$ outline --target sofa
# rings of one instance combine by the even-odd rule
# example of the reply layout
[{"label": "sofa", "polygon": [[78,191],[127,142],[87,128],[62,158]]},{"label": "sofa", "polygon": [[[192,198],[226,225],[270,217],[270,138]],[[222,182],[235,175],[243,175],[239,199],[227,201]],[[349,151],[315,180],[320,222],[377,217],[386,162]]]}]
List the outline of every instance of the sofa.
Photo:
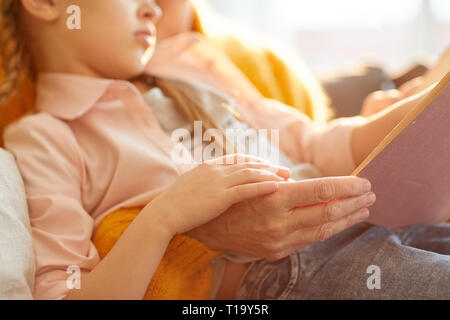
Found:
[{"label": "sofa", "polygon": [[[0,147],[0,295],[0,299],[33,299],[32,293],[34,284],[35,264],[30,224],[24,186],[20,173],[15,163],[14,157],[8,152]],[[418,75],[416,71],[413,75],[408,74],[396,80],[388,79],[381,69],[367,66],[356,71],[320,79],[329,96],[337,116],[352,116],[359,113],[364,97],[371,92],[382,88],[384,82],[393,82],[398,85]],[[19,101],[13,101],[10,108],[0,108],[0,146],[2,145],[2,133],[4,126],[18,118],[28,110],[32,104],[32,92],[30,83],[21,80],[22,85],[18,91],[31,93],[27,95],[20,94],[13,97]],[[419,70],[421,75],[426,69],[424,68]]]},{"label": "sofa", "polygon": [[30,224],[23,180],[17,167],[13,156],[8,152],[0,148],[0,300],[26,300],[33,299],[32,295],[33,291],[35,270],[35,263]]}]

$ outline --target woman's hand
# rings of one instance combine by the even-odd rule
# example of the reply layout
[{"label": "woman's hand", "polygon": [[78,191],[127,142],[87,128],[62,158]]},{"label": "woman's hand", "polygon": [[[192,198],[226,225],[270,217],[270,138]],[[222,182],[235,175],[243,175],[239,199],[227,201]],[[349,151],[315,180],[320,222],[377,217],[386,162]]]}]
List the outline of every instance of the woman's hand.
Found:
[{"label": "woman's hand", "polygon": [[396,89],[383,91],[376,91],[368,95],[364,101],[361,116],[368,117],[381,111],[389,107],[395,103],[401,100],[409,97],[419,92],[419,88],[422,86],[424,81],[422,77],[418,77],[409,81],[404,84],[397,90]]},{"label": "woman's hand", "polygon": [[419,92],[394,104],[386,109],[368,118],[366,122],[353,130],[351,139],[353,158],[356,165],[358,166],[397,125],[410,112],[429,94],[436,84],[435,84]]},{"label": "woman's hand", "polygon": [[376,91],[368,95],[364,101],[362,110],[361,111],[361,116],[368,117],[385,109],[395,103],[401,100],[401,95],[399,90]]},{"label": "woman's hand", "polygon": [[290,175],[289,169],[272,165],[259,158],[234,154],[205,162],[181,176],[173,185],[159,195],[149,204],[156,212],[160,212],[159,216],[173,233],[182,233],[205,223],[218,216],[234,204],[245,200],[275,192],[278,188],[277,182],[285,181]]},{"label": "woman's hand", "polygon": [[367,180],[356,177],[333,177],[300,181],[279,183],[279,190],[272,194],[252,199],[233,205],[223,214],[206,224],[188,232],[188,235],[201,241],[214,250],[229,250],[245,256],[265,258],[271,260],[278,260],[301,248],[314,243],[323,241],[348,228],[367,219],[369,215],[368,207],[375,203],[375,195],[370,192],[371,186]]}]

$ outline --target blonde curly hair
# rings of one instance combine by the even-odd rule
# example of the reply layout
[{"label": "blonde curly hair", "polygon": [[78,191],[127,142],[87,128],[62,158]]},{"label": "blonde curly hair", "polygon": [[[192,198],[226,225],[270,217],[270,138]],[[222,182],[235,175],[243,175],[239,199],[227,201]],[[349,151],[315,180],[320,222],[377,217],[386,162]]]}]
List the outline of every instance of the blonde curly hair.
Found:
[{"label": "blonde curly hair", "polygon": [[20,4],[20,0],[0,0],[0,147],[3,146],[3,129],[9,124],[22,116],[33,108],[34,98],[34,93],[33,74],[30,61],[24,47],[24,42],[19,29],[18,15]]},{"label": "blonde curly hair", "polygon": [[14,0],[0,0],[0,8],[1,12],[0,17],[0,55],[2,58],[2,62],[3,76],[0,83],[0,106],[11,95],[16,88],[19,75],[23,52],[23,46],[18,35],[18,28],[17,17],[20,1]]}]

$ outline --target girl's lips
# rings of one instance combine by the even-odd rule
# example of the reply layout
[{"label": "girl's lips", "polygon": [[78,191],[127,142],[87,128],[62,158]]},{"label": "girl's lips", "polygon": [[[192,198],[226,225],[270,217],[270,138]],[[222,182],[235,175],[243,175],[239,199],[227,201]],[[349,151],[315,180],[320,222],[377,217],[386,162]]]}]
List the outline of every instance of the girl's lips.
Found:
[{"label": "girl's lips", "polygon": [[134,33],[134,36],[140,41],[149,46],[151,46],[155,44],[156,38],[151,32],[146,30],[141,30],[143,31],[138,31]]}]

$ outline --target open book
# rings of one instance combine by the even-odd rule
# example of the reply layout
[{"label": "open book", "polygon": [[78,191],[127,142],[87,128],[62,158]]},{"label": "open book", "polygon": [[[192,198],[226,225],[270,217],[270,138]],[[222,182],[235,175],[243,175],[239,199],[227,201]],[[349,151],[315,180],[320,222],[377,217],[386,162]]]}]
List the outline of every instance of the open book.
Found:
[{"label": "open book", "polygon": [[404,118],[355,171],[353,175],[365,178],[371,181],[377,200],[374,206],[370,208],[371,214],[369,222],[391,228],[398,228],[415,224],[436,223],[447,220],[450,216],[450,71],[425,98]]}]

